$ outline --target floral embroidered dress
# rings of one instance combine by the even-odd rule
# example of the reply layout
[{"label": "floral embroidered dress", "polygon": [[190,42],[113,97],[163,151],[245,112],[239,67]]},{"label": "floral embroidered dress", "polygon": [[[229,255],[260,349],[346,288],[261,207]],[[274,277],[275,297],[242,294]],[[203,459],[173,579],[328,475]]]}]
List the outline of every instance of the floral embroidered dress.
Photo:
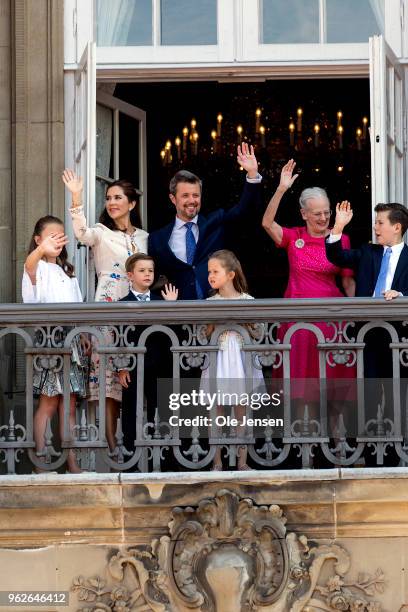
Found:
[{"label": "floral embroidered dress", "polygon": [[[83,206],[70,209],[75,235],[78,241],[92,248],[92,252],[98,281],[95,297],[95,301],[105,301],[110,302],[117,301],[128,294],[130,287],[125,268],[125,263],[128,257],[134,253],[139,252],[147,253],[147,245],[148,233],[138,227],[132,235],[110,229],[104,225],[99,223],[92,227],[88,227],[86,219],[84,215]],[[89,386],[89,397],[91,401],[99,399],[99,358],[95,341],[91,359]],[[106,397],[110,397],[118,401],[122,400],[122,388],[115,372],[107,367],[106,372]],[[109,329],[103,327],[103,332],[108,335],[107,340],[111,339]]]},{"label": "floral embroidered dress", "polygon": [[[336,283],[336,277],[354,276],[352,270],[339,268],[328,261],[325,252],[325,237],[312,237],[304,227],[283,228],[282,242],[279,246],[287,251],[289,263],[289,278],[284,297],[289,298],[325,298],[344,297]],[[319,386],[316,380],[319,376],[317,338],[312,332],[305,330],[298,330],[290,339],[291,348],[290,355],[290,373],[291,379],[297,379],[296,384],[292,384],[292,397],[314,401],[319,399]],[[353,379],[356,374],[355,368],[342,365],[330,366],[326,365],[326,374],[328,379]],[[333,338],[334,328],[323,322],[313,323],[322,331],[326,338]],[[332,386],[333,391],[331,399],[347,399],[339,382]],[[281,343],[285,334],[294,323],[281,324],[278,334]],[[343,234],[341,239],[343,248],[350,249],[349,237]],[[283,375],[281,369],[276,371],[277,378]],[[307,381],[303,379],[315,379],[315,381]],[[347,395],[347,385],[345,389]]]},{"label": "floral embroidered dress", "polygon": [[114,231],[99,223],[92,227],[88,227],[82,206],[70,209],[75,235],[78,241],[92,248],[93,257],[98,281],[95,297],[95,301],[117,301],[129,293],[130,287],[125,268],[126,259],[134,253],[139,252],[147,253],[147,245],[148,233],[138,227],[132,235],[126,234],[120,231]]}]

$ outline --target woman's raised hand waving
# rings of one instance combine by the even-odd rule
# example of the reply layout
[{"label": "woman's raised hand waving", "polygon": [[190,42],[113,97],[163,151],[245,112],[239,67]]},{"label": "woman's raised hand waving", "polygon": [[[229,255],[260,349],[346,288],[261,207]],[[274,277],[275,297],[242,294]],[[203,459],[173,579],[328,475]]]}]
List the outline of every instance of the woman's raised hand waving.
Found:
[{"label": "woman's raised hand waving", "polygon": [[69,169],[65,169],[62,175],[62,179],[65,185],[72,195],[72,207],[81,206],[81,200],[83,188],[83,181],[81,177],[77,177],[73,171]]},{"label": "woman's raised hand waving", "polygon": [[283,167],[281,173],[279,187],[280,188],[285,191],[291,188],[293,184],[299,175],[297,174],[293,175],[296,166],[296,162],[291,158]]}]

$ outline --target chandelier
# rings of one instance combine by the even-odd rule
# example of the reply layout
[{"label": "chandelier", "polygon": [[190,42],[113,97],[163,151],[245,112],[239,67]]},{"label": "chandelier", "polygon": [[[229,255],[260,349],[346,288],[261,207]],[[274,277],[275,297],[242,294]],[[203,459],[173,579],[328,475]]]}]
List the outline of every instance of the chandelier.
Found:
[{"label": "chandelier", "polygon": [[247,122],[243,121],[234,125],[219,112],[216,118],[216,126],[204,139],[199,133],[197,119],[192,117],[189,128],[186,124],[174,140],[168,139],[161,150],[160,155],[163,167],[182,166],[201,157],[216,156],[234,156],[238,145],[244,141],[254,145],[258,155],[271,153],[274,148],[286,148],[287,152],[283,157],[294,157],[298,153],[306,153],[310,151],[323,154],[325,151],[341,153],[346,149],[361,151],[369,145],[369,137],[368,117],[362,116],[360,126],[345,126],[343,113],[340,109],[334,117],[322,113],[320,117],[309,117],[300,105],[289,119],[286,130],[282,125],[277,130],[275,126],[268,127],[261,121],[265,110],[260,107],[256,108],[254,115],[247,118]]}]

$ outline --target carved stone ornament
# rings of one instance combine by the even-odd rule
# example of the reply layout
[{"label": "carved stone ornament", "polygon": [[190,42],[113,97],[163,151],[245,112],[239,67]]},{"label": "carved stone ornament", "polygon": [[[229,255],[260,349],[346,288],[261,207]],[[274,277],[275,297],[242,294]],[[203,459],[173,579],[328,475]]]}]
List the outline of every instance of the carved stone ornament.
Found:
[{"label": "carved stone ornament", "polygon": [[[280,507],[276,505],[257,505],[251,500],[224,489],[219,491],[214,497],[201,500],[196,507],[173,508],[168,535],[152,542],[151,546],[142,545],[116,552],[107,564],[109,579],[76,577],[71,588],[84,604],[77,612],[187,612],[193,610],[212,612],[268,611],[273,612],[316,612],[320,611],[385,612],[380,603],[372,598],[384,592],[385,582],[383,573],[379,568],[373,575],[361,574],[354,580],[346,578],[350,568],[350,556],[344,548],[337,544],[316,544],[308,542],[307,538],[287,531],[285,526],[286,520]],[[332,572],[329,578],[322,580],[323,565],[325,577]]]}]

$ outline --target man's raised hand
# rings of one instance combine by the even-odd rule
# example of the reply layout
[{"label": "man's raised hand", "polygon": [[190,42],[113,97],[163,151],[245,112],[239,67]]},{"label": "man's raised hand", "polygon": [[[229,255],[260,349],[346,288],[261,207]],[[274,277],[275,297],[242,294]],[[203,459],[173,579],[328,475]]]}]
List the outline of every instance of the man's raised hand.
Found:
[{"label": "man's raised hand", "polygon": [[242,144],[237,147],[237,163],[245,169],[248,175],[248,178],[256,178],[258,173],[258,163],[254,153],[254,149],[252,145],[249,147],[247,143],[243,142]]}]

